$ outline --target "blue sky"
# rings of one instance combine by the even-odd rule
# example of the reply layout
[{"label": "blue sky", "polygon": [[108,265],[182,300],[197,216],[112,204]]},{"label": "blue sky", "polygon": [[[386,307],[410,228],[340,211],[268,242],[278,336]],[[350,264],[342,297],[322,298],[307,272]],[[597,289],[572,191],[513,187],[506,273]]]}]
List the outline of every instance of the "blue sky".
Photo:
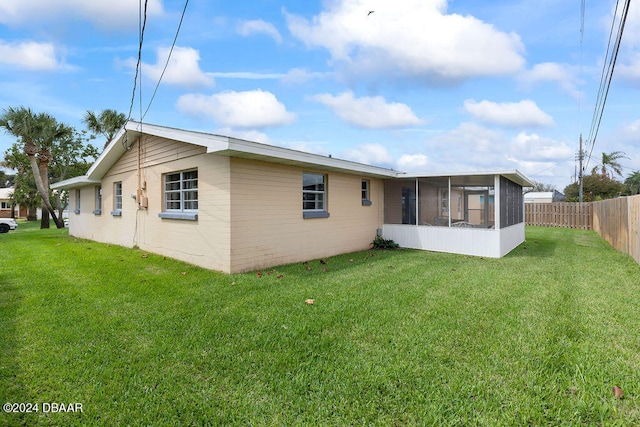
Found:
[{"label": "blue sky", "polygon": [[[580,0],[475,0],[328,0],[324,1],[274,0],[190,0],[179,37],[155,98],[144,118],[144,122],[232,136],[412,172],[456,172],[518,169],[532,179],[564,189],[574,175],[579,133],[589,134],[616,1],[586,2],[582,43]],[[85,110],[114,109],[129,113],[138,49],[139,4],[133,0],[57,0],[22,0],[0,2],[0,108],[24,105],[81,129]],[[624,177],[640,168],[640,7],[632,3],[604,116],[588,168],[596,166],[602,152],[624,151]],[[149,0],[142,55],[140,94],[137,90],[131,118],[138,121],[147,109],[177,29],[185,1]],[[4,152],[14,140],[4,133],[0,136],[0,152]]]}]

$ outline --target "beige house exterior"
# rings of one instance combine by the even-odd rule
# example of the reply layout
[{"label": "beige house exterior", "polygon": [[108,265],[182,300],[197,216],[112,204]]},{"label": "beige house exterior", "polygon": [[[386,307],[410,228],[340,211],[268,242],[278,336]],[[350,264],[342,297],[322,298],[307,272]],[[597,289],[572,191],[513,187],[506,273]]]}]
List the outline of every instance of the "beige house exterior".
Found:
[{"label": "beige house exterior", "polygon": [[[369,248],[375,236],[385,233],[385,214],[391,218],[404,208],[385,202],[385,187],[388,194],[405,174],[393,170],[227,137],[128,121],[85,175],[54,184],[53,188],[69,190],[70,234],[77,237],[150,251],[210,269],[231,273],[255,270],[288,263],[305,261]],[[524,222],[514,241],[516,246],[524,240]],[[530,182],[517,173],[511,177],[524,185]],[[401,218],[395,218],[394,224],[403,224]],[[455,189],[448,194],[456,195],[461,189]],[[393,223],[389,230],[399,230]]]}]

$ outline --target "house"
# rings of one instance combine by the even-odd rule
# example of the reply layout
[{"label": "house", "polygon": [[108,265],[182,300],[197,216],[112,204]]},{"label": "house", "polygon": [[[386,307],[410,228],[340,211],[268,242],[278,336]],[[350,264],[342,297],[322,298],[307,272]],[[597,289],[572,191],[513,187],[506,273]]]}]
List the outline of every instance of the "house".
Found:
[{"label": "house", "polygon": [[525,203],[545,203],[560,202],[565,200],[565,195],[556,190],[549,192],[531,192],[525,193],[524,198]]},{"label": "house", "polygon": [[[0,218],[28,218],[28,210],[26,206],[19,204],[15,204],[11,199],[15,188],[0,188]],[[41,208],[36,208],[36,218],[40,220],[42,213]]]},{"label": "house", "polygon": [[228,137],[128,121],[85,175],[56,183],[51,187],[70,191],[69,231],[72,236],[151,251],[211,269],[234,273],[368,249],[376,234],[392,239],[404,247],[495,257],[503,256],[524,241],[524,228],[522,187],[533,184],[517,171],[472,174],[410,175],[389,169]]},{"label": "house", "polygon": [[12,188],[0,188],[0,218],[10,218],[16,216],[17,210],[14,213],[14,204],[11,199],[14,189]]}]

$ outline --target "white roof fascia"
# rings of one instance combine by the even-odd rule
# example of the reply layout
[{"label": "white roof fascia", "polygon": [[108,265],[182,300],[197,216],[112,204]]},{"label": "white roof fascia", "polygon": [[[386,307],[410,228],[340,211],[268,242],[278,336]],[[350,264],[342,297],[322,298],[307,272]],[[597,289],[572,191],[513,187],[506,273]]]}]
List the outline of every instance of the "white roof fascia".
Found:
[{"label": "white roof fascia", "polygon": [[305,166],[331,170],[340,170],[353,173],[361,173],[374,176],[395,177],[396,172],[392,170],[334,158],[266,144],[229,137],[205,133],[165,127],[149,124],[141,124],[137,122],[129,122],[125,128],[137,135],[142,133],[206,147],[208,153],[212,153],[234,157],[250,158],[284,164]]},{"label": "white roof fascia", "polygon": [[195,145],[202,146],[207,148],[207,153],[211,153],[227,149],[229,144],[229,137],[206,133],[179,129],[150,124],[131,121],[124,127],[136,136],[143,134],[152,135]]},{"label": "white roof fascia", "polygon": [[205,147],[208,153],[213,153],[233,157],[239,157],[326,170],[338,170],[348,173],[357,173],[369,176],[393,178],[399,173],[393,170],[295,150],[223,136],[144,123],[129,121],[121,128],[108,145],[89,169],[84,177],[78,177],[56,183],[52,188],[68,188],[69,185],[76,186],[87,184],[99,183],[102,178],[108,171],[131,146],[140,135],[145,134]]},{"label": "white roof fascia", "polygon": [[14,188],[0,188],[0,199],[10,199],[13,194],[14,190]]},{"label": "white roof fascia", "polygon": [[220,151],[217,154],[243,158],[261,160],[276,163],[299,166],[324,170],[330,170],[339,171],[352,174],[361,174],[369,176],[389,178],[395,178],[398,172],[394,170],[321,155],[304,152],[287,148],[232,138],[229,138],[229,146],[227,150]]},{"label": "white roof fascia", "polygon": [[95,184],[100,184],[102,180],[91,179],[85,175],[83,175],[54,183],[50,185],[51,189],[68,189],[81,186]]},{"label": "white roof fascia", "polygon": [[531,187],[535,184],[527,178],[527,177],[517,170],[500,170],[498,171],[485,171],[444,173],[416,173],[406,174],[398,177],[415,179],[416,178],[446,177],[478,176],[502,175],[508,178],[512,181],[524,187]]}]

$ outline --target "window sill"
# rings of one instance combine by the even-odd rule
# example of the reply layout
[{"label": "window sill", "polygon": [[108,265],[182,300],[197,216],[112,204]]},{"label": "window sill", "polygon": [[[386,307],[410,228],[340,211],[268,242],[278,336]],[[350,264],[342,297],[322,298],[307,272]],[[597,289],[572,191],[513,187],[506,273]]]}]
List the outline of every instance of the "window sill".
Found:
[{"label": "window sill", "polygon": [[323,218],[327,218],[331,215],[328,212],[324,211],[303,211],[303,219]]},{"label": "window sill", "polygon": [[197,221],[198,219],[198,213],[173,212],[162,212],[158,214],[159,217],[165,219],[173,219],[184,220]]},{"label": "window sill", "polygon": [[362,202],[362,206],[371,206],[372,204],[373,203],[369,200],[363,199]]},{"label": "window sill", "polygon": [[102,214],[102,210],[100,209],[96,209],[98,210],[94,210],[93,213],[95,215],[100,215]]},{"label": "window sill", "polygon": [[113,216],[122,216],[122,211],[118,210],[116,211],[112,211],[110,214]]}]

